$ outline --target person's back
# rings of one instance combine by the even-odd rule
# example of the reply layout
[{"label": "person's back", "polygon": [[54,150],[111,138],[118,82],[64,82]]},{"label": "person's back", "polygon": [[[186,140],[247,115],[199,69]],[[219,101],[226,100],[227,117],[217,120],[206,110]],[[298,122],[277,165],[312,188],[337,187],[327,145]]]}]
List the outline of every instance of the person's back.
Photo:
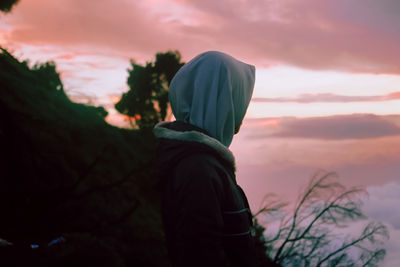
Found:
[{"label": "person's back", "polygon": [[164,190],[162,214],[169,254],[173,266],[256,266],[254,246],[251,234],[251,214],[247,200],[242,190],[236,183],[234,157],[228,148],[243,119],[253,91],[255,75],[255,68],[220,52],[207,52],[197,57],[185,65],[175,76],[170,86],[170,103],[177,121],[159,123],[153,131],[159,140],[157,172],[162,180]]}]

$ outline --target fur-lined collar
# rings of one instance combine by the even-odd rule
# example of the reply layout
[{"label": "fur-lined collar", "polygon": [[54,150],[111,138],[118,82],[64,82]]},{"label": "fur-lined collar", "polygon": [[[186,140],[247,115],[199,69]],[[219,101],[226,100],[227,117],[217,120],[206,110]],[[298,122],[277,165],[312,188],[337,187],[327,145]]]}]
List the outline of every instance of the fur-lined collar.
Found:
[{"label": "fur-lined collar", "polygon": [[236,170],[234,157],[232,153],[229,149],[216,139],[198,131],[193,130],[181,132],[164,127],[172,122],[160,122],[154,127],[153,131],[155,136],[159,138],[163,138],[184,141],[196,142],[204,144],[214,149],[222,158],[231,163],[235,170]]}]

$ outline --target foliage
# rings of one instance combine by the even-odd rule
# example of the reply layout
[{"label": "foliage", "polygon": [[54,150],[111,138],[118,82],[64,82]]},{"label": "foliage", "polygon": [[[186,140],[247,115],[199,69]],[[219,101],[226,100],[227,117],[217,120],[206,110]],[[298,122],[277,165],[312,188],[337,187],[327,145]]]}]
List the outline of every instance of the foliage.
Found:
[{"label": "foliage", "polygon": [[269,257],[268,253],[266,253],[269,249],[264,233],[266,229],[266,228],[261,225],[255,217],[253,221],[252,234],[253,238],[255,247],[255,254],[256,260],[258,264],[257,266],[279,267],[280,265],[277,263],[272,261]]},{"label": "foliage", "polygon": [[13,6],[14,5],[20,0],[1,0],[0,3],[0,11],[6,12],[10,12]]},{"label": "foliage", "polygon": [[57,72],[55,63],[52,61],[48,62],[42,63],[38,63],[33,66],[31,71],[35,73],[40,80],[47,83],[47,86],[46,86],[48,90],[56,90],[63,91],[63,85],[61,81],[59,73]]},{"label": "foliage", "polygon": [[[29,266],[113,266],[168,266],[159,210],[158,193],[154,191],[151,182],[152,157],[156,142],[152,135],[134,130],[120,129],[107,124],[103,119],[104,111],[100,108],[74,103],[65,94],[54,63],[38,64],[30,68],[28,62],[20,62],[5,50],[0,51],[0,168],[3,172],[0,176],[0,237],[14,244],[7,249],[0,247],[0,257],[4,266]],[[60,236],[65,238],[67,242],[49,247],[48,242]],[[36,250],[30,249],[29,244],[37,244],[41,247]]]},{"label": "foliage", "polygon": [[[302,193],[291,216],[285,215],[281,217],[279,229],[272,237],[270,233],[263,242],[267,252],[274,262],[283,266],[377,266],[378,262],[384,258],[385,250],[380,247],[383,241],[389,237],[387,229],[383,224],[374,222],[367,222],[358,236],[345,238],[338,235],[339,229],[345,229],[349,222],[359,221],[366,218],[361,209],[361,201],[357,199],[361,194],[365,194],[364,190],[357,188],[348,189],[334,180],[334,173],[324,173],[314,177]],[[266,206],[254,216],[277,214],[276,213],[284,214],[282,208],[286,205],[276,201],[268,202]],[[260,227],[256,219],[255,225]]]},{"label": "foliage", "polygon": [[98,106],[94,107],[95,110],[98,115],[104,119],[108,116],[108,111],[102,106]]},{"label": "foliage", "polygon": [[130,90],[122,95],[120,101],[115,104],[116,111],[128,116],[132,125],[141,129],[146,128],[153,127],[156,123],[165,119],[167,113],[168,103],[168,87],[173,77],[183,64],[181,61],[181,54],[177,51],[169,51],[165,53],[156,53],[155,62],[148,62],[144,65],[137,64],[131,60],[131,69],[128,69],[129,76],[127,82],[130,88]]}]

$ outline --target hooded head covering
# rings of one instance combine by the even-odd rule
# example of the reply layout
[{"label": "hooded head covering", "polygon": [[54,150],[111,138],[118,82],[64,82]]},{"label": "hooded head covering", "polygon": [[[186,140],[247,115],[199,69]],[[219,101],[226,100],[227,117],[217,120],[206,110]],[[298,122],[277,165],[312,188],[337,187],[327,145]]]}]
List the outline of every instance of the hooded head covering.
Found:
[{"label": "hooded head covering", "polygon": [[255,67],[237,60],[234,58],[222,52],[210,51],[199,55],[183,66],[176,74],[171,82],[170,87],[169,99],[174,116],[179,121],[191,124],[205,130],[209,134],[227,147],[231,144],[235,130],[241,123],[244,117],[252,95],[255,81]]}]

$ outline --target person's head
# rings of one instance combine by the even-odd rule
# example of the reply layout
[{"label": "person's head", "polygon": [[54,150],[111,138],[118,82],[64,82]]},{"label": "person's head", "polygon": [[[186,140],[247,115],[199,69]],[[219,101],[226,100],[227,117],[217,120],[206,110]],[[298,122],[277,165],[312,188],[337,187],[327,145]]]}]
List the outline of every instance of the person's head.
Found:
[{"label": "person's head", "polygon": [[200,54],[182,67],[176,74],[171,82],[170,87],[169,99],[174,116],[179,121],[189,123],[205,130],[212,136],[228,147],[231,143],[234,134],[238,132],[251,98],[253,91],[255,80],[255,67],[237,60],[234,58],[224,53],[213,51]]}]

